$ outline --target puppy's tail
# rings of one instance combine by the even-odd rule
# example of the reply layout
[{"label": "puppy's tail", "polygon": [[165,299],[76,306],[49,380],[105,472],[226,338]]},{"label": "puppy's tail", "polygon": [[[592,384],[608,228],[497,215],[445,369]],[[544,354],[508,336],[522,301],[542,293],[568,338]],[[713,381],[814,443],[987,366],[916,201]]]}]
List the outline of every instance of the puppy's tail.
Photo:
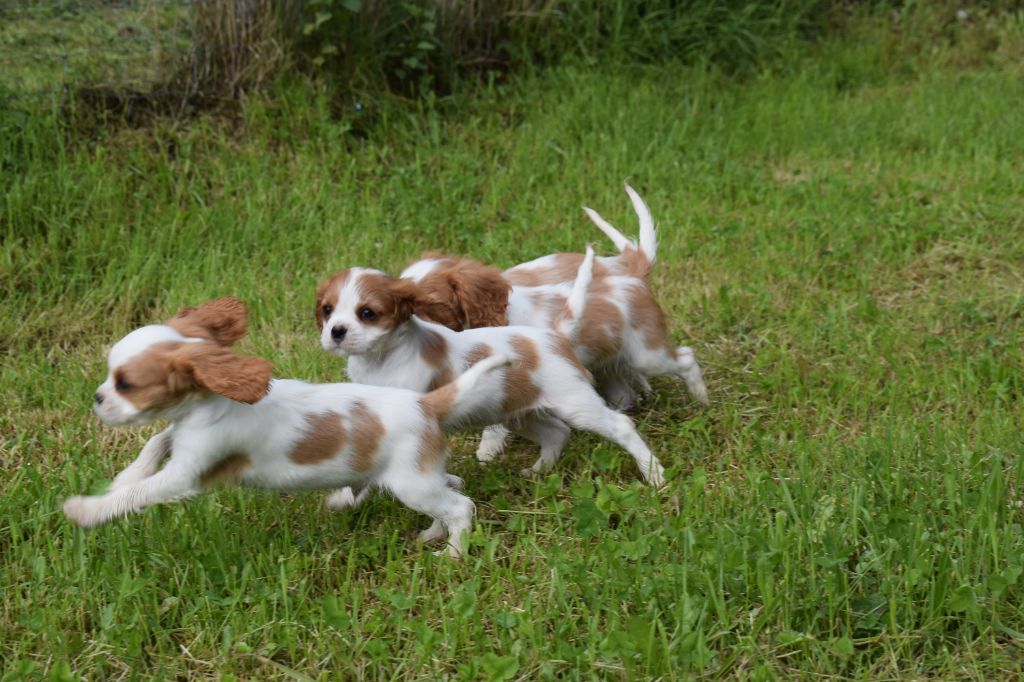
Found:
[{"label": "puppy's tail", "polygon": [[498,354],[483,359],[472,366],[453,381],[435,390],[425,394],[420,399],[420,405],[425,413],[444,423],[453,423],[459,421],[460,417],[470,414],[481,400],[487,397],[478,386],[479,379],[496,368],[507,366],[511,362],[506,355]]},{"label": "puppy's tail", "polygon": [[619,259],[624,263],[627,274],[639,277],[647,277],[655,261],[657,250],[657,238],[653,218],[648,206],[633,188],[626,183],[625,187],[639,220],[639,245],[627,238],[594,210],[584,206],[583,209],[587,215],[603,233],[611,239],[620,253]]},{"label": "puppy's tail", "polygon": [[635,190],[625,182],[625,189],[630,198],[639,221],[639,251],[648,260],[648,269],[655,263],[657,250],[657,237],[653,217],[648,206]]},{"label": "puppy's tail", "polygon": [[559,331],[575,344],[582,324],[587,296],[587,292],[591,283],[593,274],[594,252],[592,246],[588,242],[584,259],[579,267],[575,281],[566,302],[563,313],[563,319],[559,326]]}]

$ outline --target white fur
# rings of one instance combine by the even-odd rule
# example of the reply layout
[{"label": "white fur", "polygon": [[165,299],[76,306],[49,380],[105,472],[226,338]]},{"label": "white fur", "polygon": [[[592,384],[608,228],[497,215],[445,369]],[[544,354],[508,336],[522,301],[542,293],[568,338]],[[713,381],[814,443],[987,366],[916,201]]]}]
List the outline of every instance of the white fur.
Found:
[{"label": "white fur", "polygon": [[[418,460],[422,433],[436,423],[421,407],[422,394],[409,390],[341,383],[317,385],[295,380],[274,380],[265,398],[249,406],[206,391],[160,413],[146,413],[124,407],[131,403],[117,395],[110,376],[100,388],[102,402],[96,413],[108,423],[144,422],[169,417],[171,426],[152,438],[135,461],[116,477],[107,494],[73,497],[65,502],[64,513],[78,525],[92,527],[151,505],[194,496],[201,491],[203,475],[231,454],[245,454],[250,464],[240,473],[241,484],[287,490],[350,487],[362,493],[375,487],[388,490],[409,507],[432,517],[434,523],[423,536],[429,540],[449,535],[448,553],[455,556],[462,554],[461,534],[470,529],[474,503],[454,489],[441,461],[424,473]],[[332,411],[339,414],[349,435],[355,426],[352,406],[361,401],[383,423],[384,431],[370,469],[360,472],[351,467],[351,439],[332,457],[313,464],[298,464],[287,456],[310,428],[306,417]],[[183,338],[173,330],[161,325],[137,329],[116,345],[109,355],[111,376],[118,365],[146,350],[153,343]],[[486,373],[508,362],[506,357],[495,355],[480,362],[457,379],[454,409],[465,409],[466,405],[485,397],[477,385]],[[336,507],[355,502],[332,495],[327,505]],[[169,454],[167,464],[158,470],[161,461]]]}]

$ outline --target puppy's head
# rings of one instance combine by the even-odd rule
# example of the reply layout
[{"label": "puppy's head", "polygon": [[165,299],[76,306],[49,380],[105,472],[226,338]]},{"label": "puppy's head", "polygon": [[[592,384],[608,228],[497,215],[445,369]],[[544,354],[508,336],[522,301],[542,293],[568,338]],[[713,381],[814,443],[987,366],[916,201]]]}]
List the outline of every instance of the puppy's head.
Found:
[{"label": "puppy's head", "polygon": [[201,399],[215,393],[241,402],[255,403],[267,394],[272,365],[264,359],[237,355],[228,346],[246,334],[247,320],[245,306],[235,298],[220,298],[195,308],[186,308],[163,324],[146,326],[132,332],[116,343],[108,355],[108,377],[97,389],[94,399],[94,412],[103,420],[112,424],[145,423],[161,417],[174,417],[190,400]]},{"label": "puppy's head", "polygon": [[[423,259],[411,265],[402,273],[402,277],[414,281],[422,293],[432,299],[445,302],[457,318],[461,329],[508,325],[508,319],[506,313],[511,286],[503,277],[501,271],[468,258],[446,257],[430,253],[424,255]],[[448,326],[444,320],[431,320]]]},{"label": "puppy's head", "polygon": [[351,268],[337,273],[320,284],[317,291],[316,318],[320,330],[321,344],[324,349],[339,356],[364,354],[378,350],[385,339],[409,320],[413,314],[458,330],[462,328],[458,318],[448,303],[425,294],[411,281],[394,279],[379,271],[362,268]]}]

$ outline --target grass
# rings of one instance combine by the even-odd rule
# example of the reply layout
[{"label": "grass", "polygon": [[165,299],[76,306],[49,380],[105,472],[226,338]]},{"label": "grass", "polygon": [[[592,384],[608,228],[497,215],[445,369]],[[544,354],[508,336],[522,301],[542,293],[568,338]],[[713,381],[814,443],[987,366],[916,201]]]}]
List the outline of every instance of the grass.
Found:
[{"label": "grass", "polygon": [[[989,679],[1024,675],[1022,458],[1024,123],[1018,112],[1024,86],[1012,68],[989,62],[945,69],[891,67],[877,42],[822,45],[819,57],[744,83],[677,66],[561,67],[470,99],[396,107],[385,103],[338,120],[324,99],[298,86],[250,103],[239,126],[208,120],[108,132],[89,142],[63,134],[48,117],[0,114],[2,265],[0,460],[5,493],[0,499],[0,656],[12,677],[493,679],[721,677],[735,679]],[[318,349],[311,308],[317,279],[347,264],[370,264],[394,271],[425,248],[464,252],[503,266],[600,239],[577,208],[585,201],[622,227],[635,224],[620,184],[625,177],[642,192],[660,224],[661,245],[653,282],[679,340],[693,345],[706,369],[713,405],[697,410],[677,384],[664,380],[634,418],[673,476],[666,492],[644,489],[625,452],[577,434],[555,472],[536,482],[515,473],[535,453],[520,442],[503,461],[484,468],[473,461],[474,435],[457,436],[451,466],[477,504],[477,525],[464,563],[435,558],[411,541],[426,520],[381,495],[354,514],[328,514],[319,495],[226,489],[86,532],[73,528],[58,510],[66,496],[99,489],[135,455],[149,432],[103,427],[89,413],[90,395],[105,373],[104,348],[130,329],[215,295],[234,294],[249,302],[253,324],[243,349],[273,359],[277,374],[329,382],[342,376],[337,361]]]}]

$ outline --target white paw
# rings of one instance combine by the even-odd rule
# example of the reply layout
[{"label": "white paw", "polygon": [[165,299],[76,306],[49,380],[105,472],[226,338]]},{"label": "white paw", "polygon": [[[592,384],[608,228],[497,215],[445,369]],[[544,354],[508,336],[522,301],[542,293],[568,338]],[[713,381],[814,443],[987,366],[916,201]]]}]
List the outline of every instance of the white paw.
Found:
[{"label": "white paw", "polygon": [[462,549],[450,541],[445,549],[437,550],[432,553],[436,556],[447,556],[454,559],[459,560],[462,558],[463,554]]},{"label": "white paw", "polygon": [[356,507],[357,503],[355,495],[351,487],[345,487],[331,493],[325,500],[325,504],[328,509],[339,511],[350,509]]},{"label": "white paw", "polygon": [[72,522],[81,527],[92,527],[98,525],[102,522],[102,518],[99,513],[101,506],[95,497],[77,496],[67,499],[62,507],[65,514]]},{"label": "white paw", "polygon": [[465,486],[465,481],[460,477],[450,474],[445,474],[447,487],[451,488],[458,491],[462,491]]},{"label": "white paw", "polygon": [[703,406],[707,407],[710,403],[707,389],[703,381],[699,380],[698,382],[688,383],[688,388],[691,394],[696,401]]},{"label": "white paw", "polygon": [[660,488],[664,486],[666,481],[665,482],[664,467],[659,463],[655,463],[652,467],[646,478],[648,483],[655,488]]},{"label": "white paw", "polygon": [[488,463],[503,452],[508,431],[504,428],[490,427],[483,432],[476,454],[477,460],[482,463]]}]

